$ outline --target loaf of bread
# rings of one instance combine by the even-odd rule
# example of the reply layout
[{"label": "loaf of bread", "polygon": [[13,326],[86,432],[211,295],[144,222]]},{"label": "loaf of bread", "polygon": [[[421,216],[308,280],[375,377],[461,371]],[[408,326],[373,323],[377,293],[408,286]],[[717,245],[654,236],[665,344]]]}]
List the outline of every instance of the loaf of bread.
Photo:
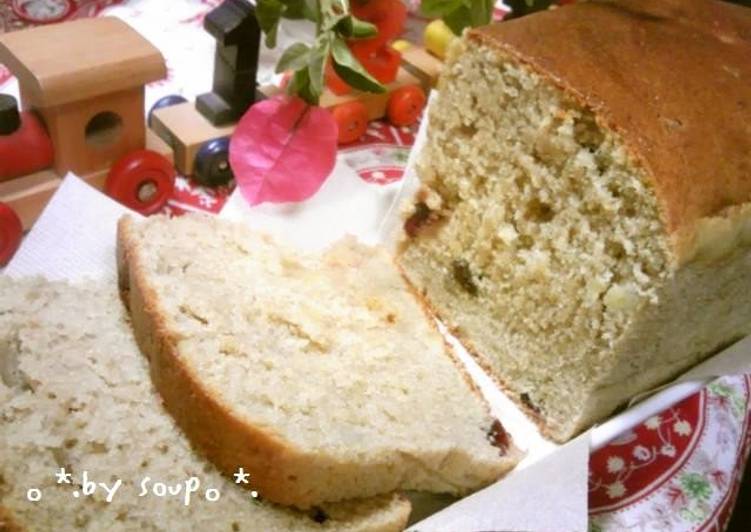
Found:
[{"label": "loaf of bread", "polygon": [[751,330],[751,9],[711,0],[601,1],[579,3],[470,31],[451,51],[430,116],[428,140],[419,165],[421,188],[407,209],[397,261],[417,291],[518,402],[538,418],[549,435],[562,442],[610,414],[634,395],[668,380]]},{"label": "loaf of bread", "polygon": [[[12,281],[0,275],[0,531],[65,532],[79,530],[102,531],[262,531],[266,532],[341,531],[381,532],[402,530],[409,514],[409,503],[389,494],[365,501],[324,505],[306,513],[280,508],[252,497],[250,492],[221,475],[210,463],[197,456],[162,405],[148,375],[148,364],[137,348],[115,286],[76,287],[39,281]],[[83,473],[89,482],[104,483],[113,494],[107,503],[107,492],[98,484],[95,493],[83,496]],[[56,475],[64,467],[72,483],[57,483]],[[185,506],[185,486],[195,478],[190,485],[191,497]],[[158,484],[167,485],[176,496],[166,495]]]},{"label": "loaf of bread", "polygon": [[170,412],[191,439],[219,468],[228,473],[241,467],[250,472],[265,499],[304,508],[323,502],[373,496],[402,489],[461,494],[489,485],[515,464],[517,457],[504,432],[445,345],[444,340],[385,252],[346,240],[322,254],[304,255],[291,251],[237,224],[207,216],[190,215],[177,218],[153,217],[141,222],[122,218],[118,235],[119,277],[139,345],[151,362],[151,375]]}]

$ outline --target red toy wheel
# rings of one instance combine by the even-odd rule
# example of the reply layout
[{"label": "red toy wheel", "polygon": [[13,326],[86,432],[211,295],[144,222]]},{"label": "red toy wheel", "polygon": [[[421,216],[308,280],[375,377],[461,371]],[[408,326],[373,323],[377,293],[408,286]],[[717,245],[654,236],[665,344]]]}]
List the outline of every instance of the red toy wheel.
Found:
[{"label": "red toy wheel", "polygon": [[105,192],[110,196],[126,206],[144,215],[149,215],[158,212],[166,203],[174,187],[175,171],[172,165],[165,157],[151,150],[137,150],[121,158],[110,170],[105,183]]},{"label": "red toy wheel", "polygon": [[416,122],[420,116],[426,104],[426,95],[422,88],[416,85],[409,85],[400,88],[393,92],[389,100],[387,110],[387,116],[390,122],[396,126],[407,126]]},{"label": "red toy wheel", "polygon": [[23,234],[23,229],[21,221],[13,209],[6,204],[0,202],[0,266],[5,266],[10,260],[17,250],[21,242]]},{"label": "red toy wheel", "polygon": [[338,144],[347,144],[355,141],[361,137],[366,131],[368,122],[368,113],[364,104],[358,101],[349,102],[332,107],[331,112],[338,126]]}]

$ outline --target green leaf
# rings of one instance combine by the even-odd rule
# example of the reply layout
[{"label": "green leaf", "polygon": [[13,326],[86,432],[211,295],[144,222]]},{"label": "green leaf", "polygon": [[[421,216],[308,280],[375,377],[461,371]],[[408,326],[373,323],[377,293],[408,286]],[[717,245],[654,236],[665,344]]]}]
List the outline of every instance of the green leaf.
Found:
[{"label": "green leaf", "polygon": [[472,15],[469,7],[462,5],[454,11],[444,16],[443,19],[446,24],[452,31],[455,35],[461,35],[464,28],[472,26]]},{"label": "green leaf", "polygon": [[294,72],[286,88],[286,92],[289,94],[298,94],[302,86],[309,83],[309,77],[306,69]]},{"label": "green leaf", "polygon": [[354,88],[365,91],[377,93],[382,93],[386,91],[385,87],[371,76],[354,57],[344,41],[340,37],[336,37],[331,46],[334,70],[344,81]]},{"label": "green leaf", "polygon": [[287,93],[293,95],[297,95],[311,105],[318,105],[318,99],[311,91],[310,82],[310,78],[308,73],[308,69],[303,69],[295,72],[287,87]]},{"label": "green leaf", "polygon": [[516,18],[530,14],[534,12],[544,10],[550,7],[554,0],[507,0],[506,2],[507,6],[511,9],[511,13],[505,18]]},{"label": "green leaf", "polygon": [[273,48],[276,44],[276,38],[279,22],[286,7],[278,0],[258,0],[256,7],[255,14],[261,29],[266,36],[266,47]]},{"label": "green leaf", "polygon": [[318,0],[303,0],[304,4],[304,12],[307,19],[317,24],[318,24],[320,20],[320,16]]},{"label": "green leaf", "polygon": [[319,0],[321,15],[321,32],[325,32],[333,30],[340,22],[340,21],[349,16],[350,10],[349,4],[347,0]]},{"label": "green leaf", "polygon": [[286,8],[283,13],[283,18],[298,20],[303,19],[308,20],[314,23],[318,23],[319,18],[318,11],[318,4],[317,0],[279,0],[284,4]]},{"label": "green leaf", "polygon": [[463,0],[422,0],[420,7],[420,13],[425,16],[431,18],[441,18],[451,13],[463,5]]},{"label": "green leaf", "polygon": [[323,91],[325,66],[329,56],[330,50],[330,38],[323,38],[318,40],[315,47],[309,57],[308,66],[308,73],[310,80],[310,91],[317,101]]},{"label": "green leaf", "polygon": [[351,16],[352,24],[352,29],[351,36],[354,38],[365,38],[372,37],[376,35],[378,31],[377,26],[369,22],[361,20],[354,16]]},{"label": "green leaf", "polygon": [[283,14],[284,18],[297,20],[302,19],[306,19],[310,20],[307,13],[306,14],[307,6],[305,0],[280,0],[285,7]]},{"label": "green leaf", "polygon": [[351,15],[349,15],[340,20],[335,29],[342,35],[349,38],[366,38],[374,36],[377,34],[377,27],[369,22],[363,21]]},{"label": "green leaf", "polygon": [[487,25],[491,20],[494,3],[492,0],[471,0],[470,13],[472,27]]},{"label": "green leaf", "polygon": [[311,49],[310,47],[302,43],[295,43],[288,47],[281,56],[276,67],[276,73],[281,73],[288,70],[299,70],[307,65],[310,57]]}]

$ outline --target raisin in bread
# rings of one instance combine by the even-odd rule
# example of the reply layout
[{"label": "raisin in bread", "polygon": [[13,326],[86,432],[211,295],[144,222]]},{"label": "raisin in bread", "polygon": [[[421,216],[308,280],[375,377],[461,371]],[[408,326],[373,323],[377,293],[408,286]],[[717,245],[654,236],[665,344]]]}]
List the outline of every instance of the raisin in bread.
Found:
[{"label": "raisin in bread", "polygon": [[128,217],[120,221],[118,243],[120,283],[130,310],[137,342],[151,362],[151,375],[169,410],[193,442],[223,471],[231,472],[241,466],[250,472],[267,500],[303,508],[326,501],[373,496],[404,488],[461,495],[494,482],[518,460],[502,429],[447,348],[441,336],[384,251],[362,247],[349,238],[322,254],[305,255],[290,251],[240,225],[208,216],[190,215],[177,218],[153,217],[139,223]]},{"label": "raisin in bread", "polygon": [[[35,280],[13,281],[0,275],[0,531],[51,532],[79,530],[147,531],[343,531],[382,532],[402,530],[409,514],[409,504],[396,496],[386,495],[364,501],[324,505],[306,513],[279,508],[267,502],[254,502],[251,494],[220,474],[210,463],[197,456],[162,405],[148,375],[148,365],[136,345],[115,285],[78,287]],[[80,483],[85,470],[89,480],[106,483],[111,488],[118,478],[123,481],[108,504],[102,489],[86,497],[72,495],[79,485],[57,484],[55,474],[62,466],[71,474],[73,483]],[[186,507],[183,496],[158,498],[153,491],[157,481],[173,488],[195,476],[201,484]],[[42,499],[34,503],[27,500],[27,489],[39,488]],[[220,498],[212,503],[203,496],[209,487],[219,490]]]},{"label": "raisin in bread", "polygon": [[418,167],[422,185],[407,210],[397,260],[415,289],[521,405],[540,420],[548,434],[561,442],[607,416],[634,395],[669,380],[712,353],[751,332],[751,82],[751,9],[709,0],[664,0],[652,2],[626,0],[583,2],[470,31],[451,51],[430,116],[427,144]]}]

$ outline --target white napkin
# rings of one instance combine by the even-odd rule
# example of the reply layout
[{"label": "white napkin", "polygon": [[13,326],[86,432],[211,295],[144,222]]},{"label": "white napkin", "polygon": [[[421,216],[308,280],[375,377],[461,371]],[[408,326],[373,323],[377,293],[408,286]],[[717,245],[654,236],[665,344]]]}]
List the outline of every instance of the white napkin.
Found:
[{"label": "white napkin", "polygon": [[130,210],[93,188],[73,174],[68,174],[23,242],[21,247],[3,272],[13,277],[40,275],[52,280],[81,281],[87,279],[110,279],[114,281],[116,277],[115,238],[117,221],[123,214],[130,213],[139,218],[140,215]]}]

